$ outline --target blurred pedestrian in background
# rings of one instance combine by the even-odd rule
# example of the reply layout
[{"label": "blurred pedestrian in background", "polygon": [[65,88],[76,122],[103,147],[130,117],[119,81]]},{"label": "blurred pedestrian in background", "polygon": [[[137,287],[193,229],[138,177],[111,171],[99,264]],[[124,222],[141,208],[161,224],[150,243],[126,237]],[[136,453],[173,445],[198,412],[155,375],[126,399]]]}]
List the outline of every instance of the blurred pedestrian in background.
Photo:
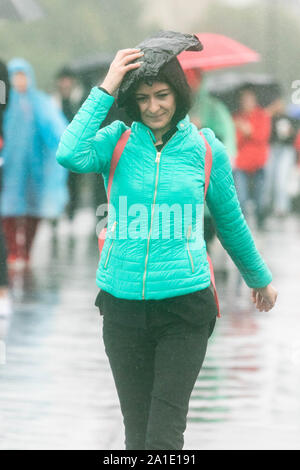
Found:
[{"label": "blurred pedestrian in background", "polygon": [[[64,67],[56,74],[56,92],[54,96],[55,101],[62,111],[68,122],[71,122],[81,105],[84,99],[84,91],[77,81],[75,74],[69,67]],[[66,210],[69,220],[72,221],[79,206],[81,194],[81,186],[83,182],[83,175],[72,172],[68,172],[68,181],[69,201]]]},{"label": "blurred pedestrian in background", "polygon": [[[217,98],[211,95],[207,89],[205,82],[205,77],[200,69],[188,69],[184,71],[189,85],[191,89],[193,98],[193,105],[190,113],[191,121],[196,125],[198,129],[207,127],[213,130],[216,136],[225,146],[231,162],[232,163],[236,155],[236,135],[234,122],[229,110],[223,102]],[[213,219],[205,202],[204,213],[204,237],[208,251],[211,251],[211,245],[216,236],[216,232]],[[218,275],[226,278],[228,273],[226,265],[226,255],[223,251],[221,256],[223,260],[218,270]]]},{"label": "blurred pedestrian in background", "polygon": [[265,178],[265,167],[268,159],[269,151],[269,142],[271,127],[271,119],[266,110],[259,106],[254,89],[250,84],[246,84],[239,90],[239,110],[234,116],[237,140],[237,154],[234,165],[234,178],[238,196],[244,216],[248,217],[248,203],[251,199],[255,205],[255,212],[257,228],[261,230],[264,226],[265,214],[264,196]]},{"label": "blurred pedestrian in background", "polygon": [[[12,309],[11,305],[11,301],[9,293],[9,284],[7,266],[5,239],[3,234],[2,221],[0,216],[0,316],[6,316],[10,314]],[[0,195],[2,188],[2,178],[3,160],[2,153],[4,145],[2,122],[3,122],[3,114],[8,102],[9,90],[9,80],[7,68],[4,62],[0,61],[0,134]]]},{"label": "blurred pedestrian in background", "polygon": [[221,100],[211,95],[206,86],[203,72],[199,69],[188,69],[184,71],[193,94],[193,105],[190,112],[191,120],[199,129],[207,127],[212,129],[217,137],[225,146],[231,161],[235,158],[237,149],[236,146],[236,135],[234,122],[229,110]]},{"label": "blurred pedestrian in background", "polygon": [[272,104],[268,106],[268,110],[272,118],[272,127],[270,139],[270,153],[266,167],[265,195],[264,196],[266,213],[269,214],[273,212],[275,216],[284,217],[290,212],[291,208],[289,193],[289,185],[293,170],[296,171],[296,153],[295,142],[298,125],[296,120],[287,115],[285,102],[282,98],[278,98]]},{"label": "blurred pedestrian in background", "polygon": [[55,219],[63,212],[68,198],[66,181],[67,172],[58,165],[55,158],[55,153],[61,135],[67,124],[66,120],[60,110],[54,106],[53,100],[46,94],[36,89],[33,69],[24,59],[13,59],[8,65],[9,76],[11,87],[9,101],[4,117],[3,128],[5,145],[3,151],[4,168],[3,177],[3,188],[1,198],[1,211],[3,218],[3,225],[8,251],[8,262],[14,264],[20,260],[22,264],[29,262],[31,248],[41,218]]},{"label": "blurred pedestrian in background", "polygon": [[[292,210],[299,214],[300,212],[300,130],[298,130],[296,136],[294,144],[295,149],[296,153],[296,167],[295,172],[296,170],[295,180],[294,193],[292,197]],[[297,118],[297,123],[299,127],[300,122]]]},{"label": "blurred pedestrian in background", "polygon": [[1,149],[3,146],[3,117],[4,111],[7,105],[9,97],[9,86],[10,88],[8,72],[6,65],[3,61],[0,60],[0,114],[0,129]]}]

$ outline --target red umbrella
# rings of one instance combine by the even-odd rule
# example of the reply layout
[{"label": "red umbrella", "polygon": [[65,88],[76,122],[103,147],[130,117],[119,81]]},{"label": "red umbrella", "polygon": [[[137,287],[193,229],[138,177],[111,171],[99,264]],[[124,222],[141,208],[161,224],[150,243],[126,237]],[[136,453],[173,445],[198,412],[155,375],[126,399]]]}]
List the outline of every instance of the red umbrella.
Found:
[{"label": "red umbrella", "polygon": [[179,62],[184,70],[197,68],[204,70],[210,70],[246,64],[252,62],[256,62],[260,60],[260,55],[256,52],[240,43],[230,38],[223,35],[211,33],[200,33],[196,35],[204,46],[203,50],[200,52],[185,51],[178,55]]}]

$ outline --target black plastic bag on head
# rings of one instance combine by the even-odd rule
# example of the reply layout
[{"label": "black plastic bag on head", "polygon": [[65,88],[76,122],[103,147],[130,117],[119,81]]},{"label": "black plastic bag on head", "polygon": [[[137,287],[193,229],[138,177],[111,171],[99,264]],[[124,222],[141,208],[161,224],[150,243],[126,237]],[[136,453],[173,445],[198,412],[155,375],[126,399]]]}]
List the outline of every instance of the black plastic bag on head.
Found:
[{"label": "black plastic bag on head", "polygon": [[131,87],[141,80],[155,77],[163,66],[172,60],[172,59],[185,50],[192,51],[200,51],[203,49],[203,45],[195,35],[181,33],[170,31],[159,31],[156,35],[146,39],[135,47],[140,49],[144,52],[144,56],[136,61],[143,61],[143,64],[137,69],[128,72],[125,76],[121,84],[119,89],[117,102],[119,107],[123,106],[129,91]]}]

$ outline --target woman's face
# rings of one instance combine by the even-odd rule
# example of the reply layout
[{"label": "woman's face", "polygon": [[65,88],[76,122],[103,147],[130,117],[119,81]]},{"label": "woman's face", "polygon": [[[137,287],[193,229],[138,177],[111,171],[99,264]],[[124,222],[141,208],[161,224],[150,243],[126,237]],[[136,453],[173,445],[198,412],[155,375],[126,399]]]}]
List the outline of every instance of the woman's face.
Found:
[{"label": "woman's face", "polygon": [[12,83],[13,87],[20,93],[25,93],[27,89],[28,83],[27,76],[22,72],[16,72],[13,76]]},{"label": "woman's face", "polygon": [[141,119],[145,125],[149,127],[153,130],[162,130],[166,132],[171,128],[171,122],[176,110],[176,105],[175,94],[169,85],[163,82],[154,82],[152,86],[143,83],[137,88],[135,96],[141,115]]},{"label": "woman's face", "polygon": [[242,111],[246,112],[250,112],[257,107],[257,100],[256,96],[254,92],[249,90],[244,90],[246,91],[243,91],[240,97],[240,107]]}]

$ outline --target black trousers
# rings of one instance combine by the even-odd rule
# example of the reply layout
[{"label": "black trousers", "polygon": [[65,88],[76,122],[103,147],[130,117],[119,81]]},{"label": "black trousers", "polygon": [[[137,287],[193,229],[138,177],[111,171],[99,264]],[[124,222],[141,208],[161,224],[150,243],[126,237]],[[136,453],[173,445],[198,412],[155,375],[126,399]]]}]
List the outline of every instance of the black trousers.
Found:
[{"label": "black trousers", "polygon": [[[103,322],[103,340],[113,375],[119,399],[125,427],[125,442],[126,450],[156,449],[167,450],[179,450],[183,448],[189,402],[192,391],[203,362],[206,352],[208,339],[215,326],[215,318],[200,326],[196,326],[175,315],[160,308],[161,303],[157,302],[154,307],[149,307],[146,313],[146,328],[140,328],[125,326],[112,320],[108,315],[104,315]],[[148,305],[152,306],[151,301]]]}]

